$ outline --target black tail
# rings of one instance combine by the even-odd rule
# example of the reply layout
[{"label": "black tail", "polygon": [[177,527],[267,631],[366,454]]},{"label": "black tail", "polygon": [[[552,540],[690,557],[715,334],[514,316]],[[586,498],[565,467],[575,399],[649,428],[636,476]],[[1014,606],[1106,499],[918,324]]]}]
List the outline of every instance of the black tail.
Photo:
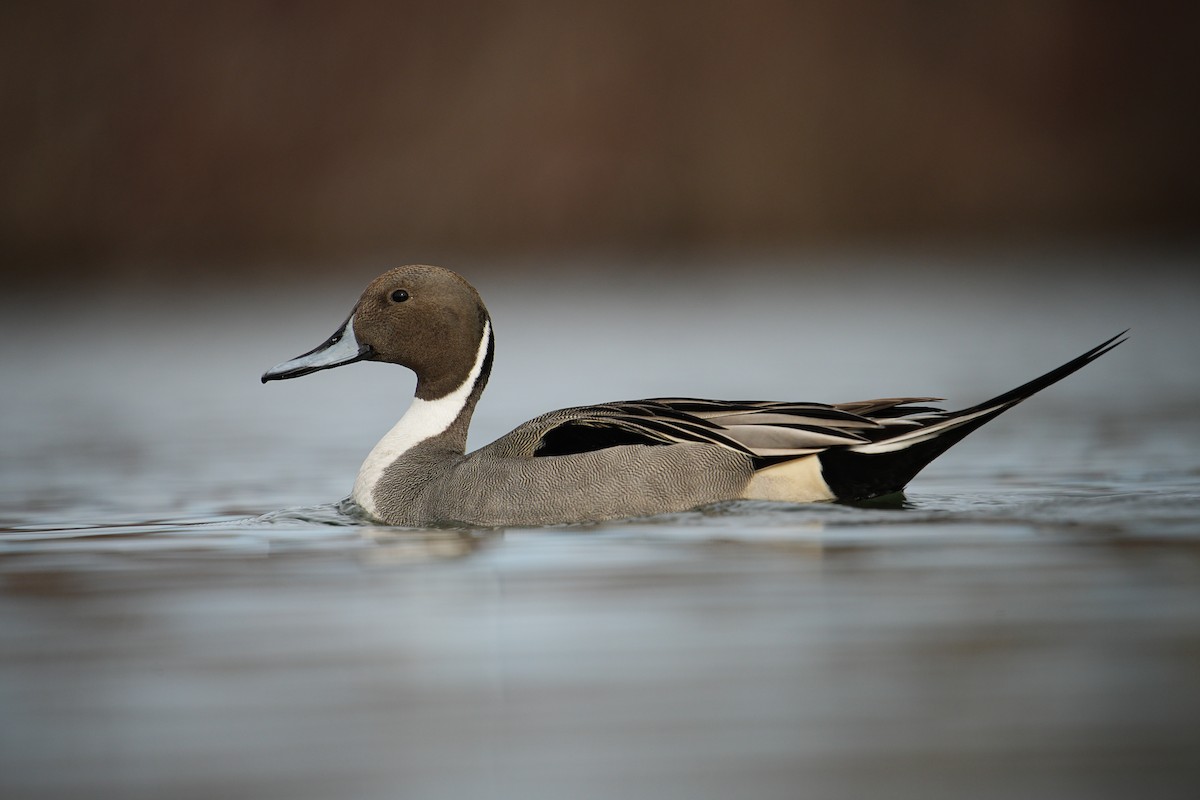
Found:
[{"label": "black tail", "polygon": [[982,403],[960,411],[946,412],[931,419],[919,428],[908,429],[892,437],[867,444],[828,449],[820,454],[824,480],[839,500],[863,500],[900,491],[924,467],[970,433],[1029,397],[1070,375],[1124,342],[1126,330],[1069,362],[1023,385]]}]

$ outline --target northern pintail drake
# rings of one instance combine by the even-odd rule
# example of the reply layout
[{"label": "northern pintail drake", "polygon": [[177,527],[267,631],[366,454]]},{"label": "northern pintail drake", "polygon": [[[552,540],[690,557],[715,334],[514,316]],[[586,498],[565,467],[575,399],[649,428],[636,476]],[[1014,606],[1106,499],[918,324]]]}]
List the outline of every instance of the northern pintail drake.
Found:
[{"label": "northern pintail drake", "polygon": [[723,501],[750,499],[801,503],[868,499],[901,491],[924,466],[975,429],[1039,391],[1073,373],[1124,341],[1122,333],[1034,380],[983,403],[953,412],[925,405],[940,398],[900,397],[834,404],[661,398],[569,408],[541,415],[475,452],[466,453],[468,425],[493,368],[494,336],[489,314],[477,291],[458,274],[436,266],[411,265],[391,269],[370,283],[345,322],[318,348],[266,371],[261,381],[287,379],[364,360],[399,364],[415,371],[417,382],[412,406],[366,457],[355,482],[351,498],[375,521],[402,526],[461,524],[486,527],[561,524],[684,511]]}]

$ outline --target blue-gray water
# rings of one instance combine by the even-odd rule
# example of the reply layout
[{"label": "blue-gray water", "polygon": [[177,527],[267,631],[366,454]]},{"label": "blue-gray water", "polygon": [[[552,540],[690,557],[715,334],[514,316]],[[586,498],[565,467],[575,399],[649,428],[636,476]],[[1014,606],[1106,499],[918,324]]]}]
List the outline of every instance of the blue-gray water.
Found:
[{"label": "blue-gray water", "polygon": [[347,270],[323,284],[219,291],[107,292],[91,287],[6,304],[0,348],[0,795],[6,797],[385,798],[1191,797],[1200,774],[1200,306],[1191,264],[1113,259],[1093,271],[1077,263],[974,261],[969,273],[886,259],[833,262],[817,284],[790,275],[784,261],[728,272],[609,271],[599,262],[579,276],[471,275],[488,301],[499,331],[496,370],[472,434],[480,444],[539,412],[569,404],[660,395],[839,401],[900,394],[939,394],[962,406],[1012,387],[1132,325],[1130,342],[970,437],[915,480],[904,508],[739,504],[661,518],[537,530],[415,531],[360,525],[337,511],[364,453],[405,408],[413,379],[399,368],[363,364],[262,387],[261,370],[318,344],[344,317],[371,270]]}]

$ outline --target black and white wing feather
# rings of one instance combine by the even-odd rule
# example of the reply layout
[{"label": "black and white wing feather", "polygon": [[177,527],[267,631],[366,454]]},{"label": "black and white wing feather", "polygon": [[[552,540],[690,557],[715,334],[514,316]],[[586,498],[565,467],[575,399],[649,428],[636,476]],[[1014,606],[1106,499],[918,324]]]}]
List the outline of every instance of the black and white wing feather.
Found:
[{"label": "black and white wing feather", "polygon": [[[821,452],[831,447],[867,444],[902,426],[906,429],[920,424],[895,415],[878,420],[839,407],[816,403],[753,401],[721,401],[690,398],[659,398],[565,409],[529,424],[541,424],[533,456],[567,455],[628,444],[665,445],[688,443],[712,444],[739,452],[750,458],[756,468]],[[902,403],[923,402],[929,398],[905,398],[873,402],[892,411]],[[914,406],[912,413],[928,413],[931,409]]]}]

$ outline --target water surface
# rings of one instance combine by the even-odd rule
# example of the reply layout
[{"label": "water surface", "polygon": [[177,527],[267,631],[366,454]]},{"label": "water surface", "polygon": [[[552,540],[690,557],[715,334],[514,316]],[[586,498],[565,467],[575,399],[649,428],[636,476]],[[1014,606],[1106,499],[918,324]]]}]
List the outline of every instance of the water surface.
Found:
[{"label": "water surface", "polygon": [[942,394],[965,406],[1007,389],[1133,325],[1131,342],[972,436],[916,479],[903,503],[887,507],[737,503],[666,517],[544,529],[406,530],[364,524],[339,509],[361,457],[405,408],[413,379],[401,369],[365,364],[262,387],[260,371],[317,343],[341,321],[370,271],[307,290],[105,295],[65,319],[57,298],[11,304],[4,317],[0,490],[0,790],[5,797],[613,797],[1191,797],[1200,770],[1200,377],[1195,365],[1196,295],[1188,284],[1109,266],[1101,281],[1014,268],[905,273],[903,264],[842,264],[815,285],[772,263],[739,276],[592,272],[550,290],[527,278],[479,277],[498,327],[497,369],[472,431],[476,445],[553,406],[669,394],[836,401],[895,394]]}]

